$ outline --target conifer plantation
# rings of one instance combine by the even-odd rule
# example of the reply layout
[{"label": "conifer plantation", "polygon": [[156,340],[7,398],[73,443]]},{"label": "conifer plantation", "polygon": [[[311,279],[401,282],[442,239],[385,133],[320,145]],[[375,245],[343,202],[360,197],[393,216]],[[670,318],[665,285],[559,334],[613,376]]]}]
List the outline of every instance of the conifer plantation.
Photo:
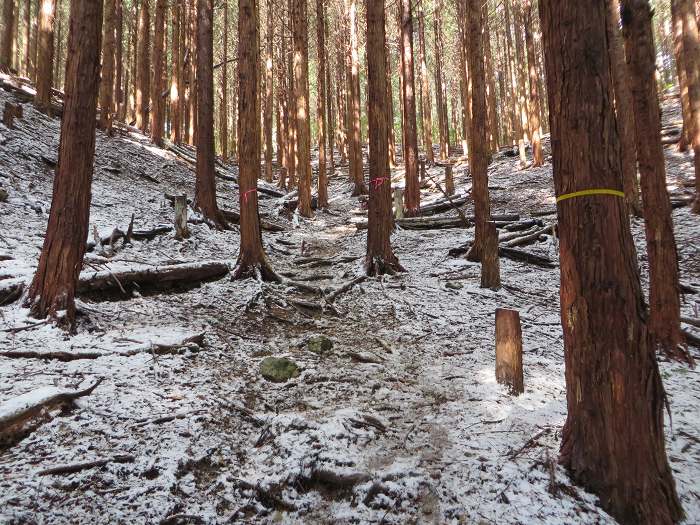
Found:
[{"label": "conifer plantation", "polygon": [[287,523],[450,523],[667,525],[700,522],[700,390],[696,366],[700,352],[700,2],[689,0],[10,0],[0,2],[0,523],[156,523],[162,524]]}]

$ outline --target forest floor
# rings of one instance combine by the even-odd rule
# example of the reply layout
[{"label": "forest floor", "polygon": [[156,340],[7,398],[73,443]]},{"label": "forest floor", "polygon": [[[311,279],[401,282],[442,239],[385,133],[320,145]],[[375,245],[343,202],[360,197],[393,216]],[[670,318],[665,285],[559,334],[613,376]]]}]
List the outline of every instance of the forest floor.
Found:
[{"label": "forest floor", "polygon": [[[80,296],[78,334],[70,337],[56,327],[34,322],[19,302],[0,308],[0,351],[57,351],[98,353],[97,358],[74,360],[0,357],[0,403],[42,387],[83,388],[104,377],[93,393],[45,417],[43,423],[20,440],[0,449],[0,522],[5,523],[514,523],[615,523],[583,488],[576,487],[555,462],[566,412],[562,335],[558,301],[559,270],[501,258],[502,289],[495,291],[479,288],[480,266],[447,253],[473,239],[473,227],[426,231],[396,230],[392,245],[407,273],[365,281],[338,297],[334,309],[307,309],[303,302],[320,303],[319,297],[283,286],[223,278],[192,287]],[[24,106],[24,116],[11,131],[0,125],[0,185],[9,195],[0,207],[0,279],[30,279],[37,262],[49,210],[60,123]],[[163,194],[192,193],[195,179],[190,165],[134,133],[108,138],[98,131],[90,227],[106,237],[116,226],[125,231],[134,213],[136,229],[172,223],[173,211]],[[330,176],[331,212],[318,211],[313,219],[297,219],[279,211],[277,199],[260,197],[263,216],[285,226],[285,232],[263,234],[265,247],[275,269],[316,285],[338,287],[361,274],[366,235],[352,223],[363,217],[359,200],[350,197],[346,166]],[[700,371],[663,360],[661,370],[670,401],[671,422],[666,415],[667,450],[688,523],[700,523]],[[194,223],[189,240],[176,241],[172,233],[87,254],[84,272],[212,260],[235,263],[239,240],[237,230],[218,232]],[[517,213],[523,219],[554,208],[551,162],[541,168],[520,170],[516,158],[496,155],[489,172],[494,213]],[[519,309],[523,323],[525,394],[513,398],[494,378],[494,311],[498,307]],[[700,289],[700,221],[684,206],[673,211],[683,283]],[[692,153],[681,154],[667,146],[669,188],[678,196],[693,177]],[[259,365],[266,356],[288,356],[302,369],[299,376],[283,384],[262,378]],[[204,343],[167,356],[152,352],[118,355],[141,344],[153,345],[204,331]],[[237,186],[219,179],[220,207],[237,208]],[[632,220],[645,285],[647,270],[642,221]],[[556,239],[549,237],[525,250],[557,260]],[[333,340],[332,350],[311,353],[304,340],[319,333]],[[104,465],[51,475],[42,469],[106,459]],[[700,295],[684,294],[683,316],[698,318]],[[455,168],[458,195],[471,185],[463,162]],[[678,120],[676,100],[665,111],[666,121]],[[424,202],[442,197],[436,188],[425,188]],[[442,179],[443,168],[433,167],[428,174]],[[13,96],[0,91],[0,106]]]}]

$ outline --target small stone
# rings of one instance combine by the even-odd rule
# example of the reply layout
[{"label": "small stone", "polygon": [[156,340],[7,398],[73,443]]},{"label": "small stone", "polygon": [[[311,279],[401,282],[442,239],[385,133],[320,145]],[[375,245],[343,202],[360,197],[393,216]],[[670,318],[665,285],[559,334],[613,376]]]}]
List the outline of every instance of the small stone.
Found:
[{"label": "small stone", "polygon": [[313,335],[307,339],[306,344],[308,350],[319,355],[324,355],[330,352],[333,347],[333,343],[331,339],[323,335]]},{"label": "small stone", "polygon": [[9,194],[8,193],[6,189],[0,188],[0,202],[5,202],[7,199]]},{"label": "small stone", "polygon": [[266,357],[260,364],[260,373],[266,380],[279,383],[288,381],[290,379],[299,376],[300,370],[296,363],[287,358]]},{"label": "small stone", "polygon": [[445,285],[446,288],[454,290],[459,290],[463,288],[463,284],[453,281],[447,281]]}]

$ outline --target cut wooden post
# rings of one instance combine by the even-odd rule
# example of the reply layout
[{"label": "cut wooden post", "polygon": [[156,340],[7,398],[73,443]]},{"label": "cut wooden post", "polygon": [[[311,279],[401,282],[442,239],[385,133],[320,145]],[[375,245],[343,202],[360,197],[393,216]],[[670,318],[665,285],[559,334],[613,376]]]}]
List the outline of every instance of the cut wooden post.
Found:
[{"label": "cut wooden post", "polygon": [[404,188],[396,188],[393,195],[394,197],[394,217],[397,219],[404,219],[404,203],[403,205],[404,197]]},{"label": "cut wooden post", "polygon": [[519,315],[518,311],[498,308],[496,312],[496,378],[499,383],[509,385],[512,395],[518,395],[524,392],[523,368],[522,359],[522,334]]},{"label": "cut wooden post", "polygon": [[3,124],[9,129],[13,129],[13,124],[14,118],[23,118],[23,109],[21,105],[9,102],[6,102],[4,107],[3,114]]},{"label": "cut wooden post", "polygon": [[175,235],[176,240],[182,240],[189,237],[189,233],[187,225],[188,206],[186,195],[179,195],[174,197],[175,221],[174,219]]},{"label": "cut wooden post", "polygon": [[455,192],[455,187],[454,182],[452,165],[445,165],[445,182],[446,190],[445,190],[448,195],[453,195]]},{"label": "cut wooden post", "polygon": [[498,234],[495,222],[490,221],[485,224],[484,230],[481,275],[481,288],[500,288],[500,268],[499,257]]}]

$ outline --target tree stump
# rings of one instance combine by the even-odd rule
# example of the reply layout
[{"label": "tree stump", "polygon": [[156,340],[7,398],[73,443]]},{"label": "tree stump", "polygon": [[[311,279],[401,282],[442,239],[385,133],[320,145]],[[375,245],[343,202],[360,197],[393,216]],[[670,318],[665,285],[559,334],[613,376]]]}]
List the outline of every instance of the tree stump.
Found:
[{"label": "tree stump", "polygon": [[491,221],[485,223],[482,249],[481,284],[481,288],[500,288],[500,266],[499,257],[498,234],[495,222]]},{"label": "tree stump", "polygon": [[403,205],[404,197],[404,190],[401,188],[396,188],[393,193],[394,207],[394,215],[395,219],[404,219],[404,203]]},{"label": "tree stump", "polygon": [[498,308],[496,312],[496,378],[499,383],[509,385],[512,395],[518,395],[524,392],[523,368],[522,359],[522,334],[519,315],[518,311]]},{"label": "tree stump", "polygon": [[175,217],[174,221],[175,231],[175,236],[176,240],[182,240],[189,237],[189,233],[187,223],[188,208],[186,195],[179,195],[174,197],[174,201]]},{"label": "tree stump", "polygon": [[15,118],[23,118],[23,110],[22,105],[10,102],[6,102],[4,107],[3,116],[3,124],[9,129],[13,129],[13,122]]},{"label": "tree stump", "polygon": [[455,189],[452,165],[445,165],[445,184],[446,188],[445,190],[448,195],[452,195],[455,193]]}]

